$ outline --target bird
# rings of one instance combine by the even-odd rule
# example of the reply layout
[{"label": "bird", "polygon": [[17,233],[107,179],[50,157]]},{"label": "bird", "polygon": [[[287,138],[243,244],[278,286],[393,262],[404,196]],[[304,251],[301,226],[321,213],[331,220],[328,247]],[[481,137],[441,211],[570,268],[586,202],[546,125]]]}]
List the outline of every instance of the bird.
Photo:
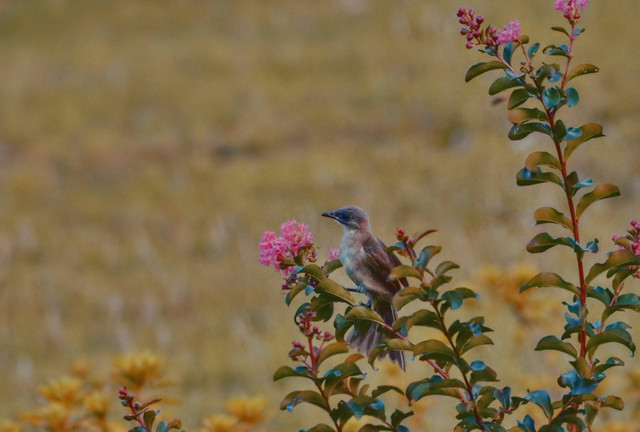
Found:
[{"label": "bird", "polygon": [[[401,285],[397,280],[389,282],[388,277],[392,269],[401,264],[397,256],[388,253],[386,245],[372,233],[370,220],[366,212],[357,206],[346,206],[333,211],[322,213],[322,216],[335,220],[345,230],[339,249],[339,259],[349,277],[356,285],[358,291],[366,294],[370,301],[370,307],[379,314],[388,325],[393,325],[398,316],[392,302],[395,293],[401,289]],[[348,345],[369,355],[377,345],[381,342],[383,334],[378,331],[379,324],[370,325],[368,330],[362,334],[355,328],[347,338]],[[397,364],[403,371],[407,367],[403,351],[395,351],[389,353],[390,360]]]}]

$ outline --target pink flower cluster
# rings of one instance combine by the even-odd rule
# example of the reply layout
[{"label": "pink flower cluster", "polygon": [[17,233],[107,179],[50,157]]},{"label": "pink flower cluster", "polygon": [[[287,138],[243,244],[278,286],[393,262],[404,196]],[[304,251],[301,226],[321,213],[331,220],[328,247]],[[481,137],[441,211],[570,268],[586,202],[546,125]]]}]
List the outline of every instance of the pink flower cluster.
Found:
[{"label": "pink flower cluster", "polygon": [[584,10],[588,5],[588,0],[555,0],[555,10],[562,12],[565,18],[569,20],[572,24],[576,22],[580,17],[579,11]]},{"label": "pink flower cluster", "polygon": [[[634,254],[640,258],[640,222],[636,220],[632,220],[630,224],[632,228],[627,231],[629,234],[623,237],[622,236],[614,235],[612,239],[614,243],[618,244],[620,247],[620,249],[625,249]],[[638,268],[636,272],[633,276],[640,279],[640,268]]]},{"label": "pink flower cluster", "polygon": [[457,13],[459,19],[459,23],[464,25],[459,33],[467,39],[466,47],[469,49],[477,45],[484,45],[488,47],[496,47],[502,44],[518,40],[521,30],[521,26],[519,20],[511,20],[503,29],[499,29],[494,26],[490,26],[484,29],[481,28],[485,18],[476,14],[475,9],[460,8]]},{"label": "pink flower cluster", "polygon": [[339,259],[339,249],[332,247],[329,248],[328,256],[328,260],[330,261],[334,260]]},{"label": "pink flower cluster", "polygon": [[287,259],[293,259],[299,254],[301,250],[309,250],[307,257],[314,260],[313,242],[314,238],[307,225],[293,220],[288,220],[280,226],[281,235],[279,237],[274,231],[265,231],[259,243],[259,262],[266,266],[270,266],[278,270],[282,270],[286,277],[293,273],[294,267],[284,267],[283,262]]},{"label": "pink flower cluster", "polygon": [[509,42],[513,42],[518,41],[521,31],[521,25],[519,20],[511,20],[503,29],[496,32],[497,40],[498,44],[505,44]]}]

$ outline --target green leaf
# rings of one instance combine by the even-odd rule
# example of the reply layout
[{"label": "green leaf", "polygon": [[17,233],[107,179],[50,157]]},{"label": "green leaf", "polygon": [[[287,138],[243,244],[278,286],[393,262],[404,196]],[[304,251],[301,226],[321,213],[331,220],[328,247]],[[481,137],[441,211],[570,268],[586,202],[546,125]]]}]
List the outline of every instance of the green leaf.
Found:
[{"label": "green leaf", "polygon": [[569,59],[568,48],[566,45],[555,46],[557,45],[549,45],[543,49],[543,53],[547,55],[554,56],[562,56]]},{"label": "green leaf", "polygon": [[548,233],[544,232],[538,234],[527,244],[526,248],[528,252],[533,253],[541,253],[555,246],[560,245],[566,246],[572,249],[577,252],[581,252],[580,248],[572,238],[568,237],[563,237],[555,238],[551,236]]},{"label": "green leaf", "polygon": [[553,30],[564,34],[568,37],[570,36],[569,31],[563,27],[555,26],[550,28]]},{"label": "green leaf", "polygon": [[490,367],[486,366],[484,369],[477,371],[473,371],[470,376],[470,382],[472,386],[479,382],[493,382],[498,381],[497,377],[497,373]]},{"label": "green leaf", "polygon": [[616,185],[612,184],[603,184],[595,187],[593,191],[584,195],[578,203],[576,210],[576,217],[579,218],[586,209],[592,204],[597,201],[618,196],[620,195],[620,190]]},{"label": "green leaf", "polygon": [[292,411],[297,404],[304,403],[308,403],[319,407],[326,411],[329,409],[323,397],[318,393],[314,391],[308,390],[303,391],[294,391],[290,393],[281,401],[280,405],[280,409],[283,410]]},{"label": "green leaf", "polygon": [[303,283],[299,283],[295,287],[288,291],[285,297],[285,304],[290,305],[293,300],[299,293],[304,292],[307,286],[307,285]]},{"label": "green leaf", "polygon": [[323,269],[317,265],[315,264],[309,264],[300,270],[298,273],[307,274],[314,278],[315,280],[320,281],[324,279],[325,277],[323,273]]},{"label": "green leaf", "polygon": [[316,362],[318,366],[324,362],[328,358],[335,355],[339,354],[348,353],[349,351],[348,344],[345,342],[336,342],[331,344],[324,347],[323,348],[318,355]]},{"label": "green leaf", "polygon": [[402,289],[396,293],[393,299],[393,304],[396,310],[400,310],[405,306],[413,301],[418,299],[422,301],[427,301],[428,297],[427,293],[421,288],[413,287],[407,287]]},{"label": "green leaf", "polygon": [[565,139],[567,132],[566,126],[565,126],[563,121],[558,119],[554,126],[553,131],[554,139],[559,142]]},{"label": "green leaf", "polygon": [[352,308],[345,316],[346,320],[354,322],[361,321],[368,321],[379,324],[385,326],[386,324],[381,316],[376,312],[370,308],[365,306],[358,306]]},{"label": "green leaf", "polygon": [[473,65],[467,72],[465,78],[465,82],[468,82],[474,78],[486,72],[497,69],[505,69],[508,67],[502,63],[498,61],[492,61],[488,62],[483,62]]},{"label": "green leaf", "polygon": [[322,423],[318,424],[311,428],[305,431],[308,432],[335,432],[335,430],[331,427],[326,424]]},{"label": "green leaf", "polygon": [[508,118],[511,123],[518,125],[526,122],[532,120],[540,120],[544,122],[548,122],[548,118],[547,114],[539,109],[535,108],[518,108],[511,110],[508,114]]},{"label": "green leaf", "polygon": [[315,288],[315,291],[320,294],[326,294],[339,301],[346,303],[350,305],[354,305],[355,301],[353,297],[350,292],[340,285],[334,281],[328,278],[321,280]]},{"label": "green leaf", "polygon": [[460,356],[472,349],[478,346],[485,345],[494,345],[493,341],[487,335],[483,334],[478,334],[480,335],[473,336],[464,344],[460,350]]},{"label": "green leaf", "polygon": [[616,410],[621,411],[624,409],[624,401],[619,397],[614,395],[610,395],[606,397],[606,398],[602,403],[602,407],[612,408]]},{"label": "green leaf", "polygon": [[429,359],[443,360],[452,363],[456,361],[456,357],[453,350],[440,341],[435,339],[431,339],[419,343],[413,347],[413,351],[414,355],[419,356],[424,360]]},{"label": "green leaf", "polygon": [[539,406],[543,411],[546,417],[550,420],[553,416],[553,409],[550,398],[547,392],[543,390],[537,390],[529,393],[524,399],[532,402]]},{"label": "green leaf", "polygon": [[548,108],[555,108],[562,100],[562,95],[557,87],[550,87],[545,90],[542,95],[543,99],[544,106]]},{"label": "green leaf", "polygon": [[273,375],[273,382],[289,377],[294,377],[313,378],[309,371],[299,371],[292,368],[288,366],[281,366]]},{"label": "green leaf", "polygon": [[[442,330],[441,324],[439,319],[436,313],[429,310],[423,309],[415,312],[404,320],[405,321],[401,324],[405,327],[406,331],[415,326],[419,326],[428,327],[440,330]],[[400,318],[393,324],[395,329],[396,323],[402,322],[402,318]]]},{"label": "green leaf", "polygon": [[525,89],[515,89],[511,94],[508,104],[508,109],[511,110],[516,108],[525,103],[528,99],[532,97],[529,92]]},{"label": "green leaf", "polygon": [[489,89],[489,95],[495,95],[501,92],[510,88],[517,87],[522,87],[523,85],[522,81],[519,79],[510,78],[506,77],[502,77],[495,80],[492,84]]},{"label": "green leaf", "polygon": [[595,73],[599,72],[599,68],[597,66],[590,64],[582,64],[573,68],[569,73],[565,82],[567,82],[577,77],[582,75]]},{"label": "green leaf", "polygon": [[542,166],[549,166],[556,169],[560,171],[561,167],[560,163],[556,157],[548,152],[539,151],[533,153],[528,156],[525,162],[525,168],[534,173],[537,167]]},{"label": "green leaf", "polygon": [[532,122],[534,123],[526,123],[519,125],[514,125],[510,130],[508,134],[509,139],[514,140],[521,140],[523,139],[532,133],[537,132],[545,134],[551,137],[551,130],[548,124],[544,123]]},{"label": "green leaf", "polygon": [[572,294],[579,295],[580,291],[578,287],[566,281],[556,274],[551,272],[546,272],[542,273],[539,273],[527,282],[521,285],[520,292],[523,292],[531,288],[538,287],[557,287],[563,289],[572,293]]},{"label": "green leaf", "polygon": [[534,171],[530,171],[526,168],[521,169],[516,176],[516,182],[518,186],[527,186],[540,184],[545,183],[553,183],[563,187],[563,183],[561,179],[554,173],[546,172],[542,172],[538,166]]},{"label": "green leaf", "polygon": [[631,336],[626,330],[619,328],[613,328],[591,337],[587,343],[586,348],[587,352],[592,353],[601,345],[607,343],[618,343],[623,345],[626,347],[634,354],[636,348]]},{"label": "green leaf", "polygon": [[537,52],[540,46],[540,44],[539,43],[535,43],[528,49],[528,53],[527,53],[529,58],[533,58]]},{"label": "green leaf", "polygon": [[553,208],[549,207],[542,207],[537,209],[534,213],[534,218],[537,225],[548,223],[552,223],[560,225],[568,229],[568,230],[573,231],[572,223],[570,219],[562,213]]},{"label": "green leaf", "polygon": [[588,284],[596,277],[603,272],[608,270],[613,267],[633,265],[640,265],[640,259],[632,253],[624,249],[623,249],[612,252],[604,263],[597,263],[592,266],[585,280],[586,283]]},{"label": "green leaf", "polygon": [[580,136],[574,139],[568,141],[564,152],[565,159],[568,159],[571,154],[583,143],[595,138],[603,137],[603,129],[601,125],[596,123],[591,123],[583,125],[579,128],[581,132]]},{"label": "green leaf", "polygon": [[410,278],[415,278],[421,280],[422,276],[420,272],[412,266],[406,265],[399,265],[392,269],[387,279],[390,281],[394,281],[400,279],[407,278],[412,277]]},{"label": "green leaf", "polygon": [[451,261],[442,261],[437,267],[434,273],[436,277],[440,277],[446,274],[448,271],[460,268],[459,265]]},{"label": "green leaf", "polygon": [[144,412],[143,416],[143,420],[146,427],[148,431],[152,431],[153,425],[155,421],[156,416],[156,412],[153,410],[148,410]]},{"label": "green leaf", "polygon": [[562,352],[567,354],[575,358],[577,357],[577,352],[575,348],[570,343],[563,341],[555,336],[551,335],[543,338],[539,341],[535,349],[536,351],[549,350],[554,350]]}]

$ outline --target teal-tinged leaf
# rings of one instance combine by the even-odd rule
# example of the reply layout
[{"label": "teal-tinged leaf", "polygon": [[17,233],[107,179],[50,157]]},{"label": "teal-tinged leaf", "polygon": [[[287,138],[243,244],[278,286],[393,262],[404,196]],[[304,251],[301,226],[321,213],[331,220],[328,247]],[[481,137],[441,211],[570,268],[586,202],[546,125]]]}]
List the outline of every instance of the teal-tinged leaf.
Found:
[{"label": "teal-tinged leaf", "polygon": [[346,303],[350,305],[354,305],[355,301],[353,297],[350,292],[340,285],[334,281],[328,278],[321,280],[315,288],[315,291],[320,294],[325,294],[330,296],[338,301]]},{"label": "teal-tinged leaf", "polygon": [[536,74],[536,82],[541,83],[546,78],[550,78],[558,74],[559,65],[549,64],[545,64],[537,69]]},{"label": "teal-tinged leaf", "polygon": [[544,48],[543,51],[544,54],[552,56],[561,56],[567,58],[569,58],[569,48],[568,46],[563,44],[563,45],[558,46],[554,45],[550,45]]},{"label": "teal-tinged leaf", "polygon": [[514,140],[521,140],[525,138],[532,133],[536,132],[544,134],[550,136],[552,135],[549,125],[545,123],[532,122],[518,125],[514,125],[510,130],[508,134],[509,139]]},{"label": "teal-tinged leaf", "polygon": [[592,266],[585,280],[586,283],[588,284],[596,277],[603,272],[608,270],[613,267],[633,265],[640,265],[640,260],[637,256],[626,250],[623,249],[612,252],[604,263],[597,263]]},{"label": "teal-tinged leaf", "polygon": [[550,397],[546,391],[542,390],[535,390],[537,391],[530,392],[524,399],[532,402],[540,407],[547,418],[550,419],[553,417],[553,409]]},{"label": "teal-tinged leaf", "polygon": [[511,64],[511,61],[513,53],[514,48],[514,44],[513,42],[509,42],[504,46],[503,51],[503,59],[509,64]]},{"label": "teal-tinged leaf", "polygon": [[567,106],[572,107],[572,106],[576,106],[579,102],[579,95],[576,89],[574,88],[569,88],[565,90],[565,94],[567,99]]},{"label": "teal-tinged leaf", "polygon": [[459,292],[455,290],[451,290],[442,294],[441,298],[450,303],[450,309],[455,310],[460,308],[464,299],[463,295]]},{"label": "teal-tinged leaf", "polygon": [[425,269],[430,261],[435,255],[441,251],[441,246],[430,245],[423,248],[414,264],[414,266],[423,270]]},{"label": "teal-tinged leaf", "polygon": [[601,125],[596,123],[590,123],[584,125],[579,128],[582,132],[579,137],[568,141],[564,152],[565,159],[568,159],[573,152],[583,143],[595,138],[603,137],[603,129]]},{"label": "teal-tinged leaf", "polygon": [[579,218],[588,207],[595,202],[601,200],[618,196],[620,195],[620,191],[617,185],[611,184],[603,184],[595,187],[593,191],[584,195],[580,200],[576,208],[576,217]]},{"label": "teal-tinged leaf", "polygon": [[489,62],[484,62],[473,65],[466,73],[465,82],[468,82],[474,78],[486,72],[497,69],[505,69],[508,67],[502,63],[498,61],[491,61]]},{"label": "teal-tinged leaf", "polygon": [[624,366],[624,362],[620,359],[616,357],[609,357],[605,363],[599,364],[593,367],[593,372],[596,373],[601,373],[609,369],[610,368],[615,367]]},{"label": "teal-tinged leaf", "polygon": [[540,46],[539,42],[534,44],[530,46],[527,53],[529,58],[533,58],[537,52]]},{"label": "teal-tinged leaf", "polygon": [[545,251],[555,246],[560,245],[569,247],[577,252],[581,252],[581,249],[572,238],[568,237],[563,237],[555,238],[544,232],[538,234],[527,244],[526,248],[528,252],[533,253],[540,253]]},{"label": "teal-tinged leaf", "polygon": [[521,169],[516,175],[516,182],[518,186],[527,186],[540,184],[545,183],[553,183],[563,187],[563,183],[559,176],[554,173],[548,172],[543,172],[538,166],[535,170],[531,171],[526,168]]},{"label": "teal-tinged leaf", "polygon": [[516,108],[525,103],[528,99],[532,97],[529,92],[525,89],[517,89],[512,92],[508,102],[508,109],[511,110]]},{"label": "teal-tinged leaf", "polygon": [[542,207],[537,209],[534,213],[534,218],[537,225],[548,223],[552,223],[560,225],[566,228],[570,231],[574,230],[573,229],[572,222],[567,216],[553,208],[549,207]]},{"label": "teal-tinged leaf", "polygon": [[316,406],[321,408],[326,411],[328,411],[328,407],[323,397],[318,393],[314,391],[308,390],[303,391],[294,391],[290,393],[281,401],[280,406],[281,410],[293,411],[294,407],[301,403],[308,403]]},{"label": "teal-tinged leaf", "polygon": [[495,80],[492,84],[489,89],[489,95],[495,95],[501,92],[510,88],[518,87],[522,87],[524,85],[520,79],[515,79],[504,77],[502,77]]},{"label": "teal-tinged leaf", "polygon": [[613,329],[607,330],[590,338],[586,346],[587,352],[592,353],[602,344],[611,343],[616,343],[621,344],[626,347],[634,354],[636,348],[631,336],[626,330],[615,328]]},{"label": "teal-tinged leaf", "polygon": [[306,370],[301,370],[299,371],[288,366],[282,366],[274,373],[273,380],[274,382],[284,378],[291,377],[301,377],[311,379],[312,377],[310,371]]},{"label": "teal-tinged leaf", "polygon": [[557,158],[553,155],[547,152],[542,151],[538,151],[533,153],[528,156],[525,162],[525,168],[531,172],[533,172],[540,166],[549,166],[556,169],[560,171],[561,167],[560,163]]},{"label": "teal-tinged leaf", "polygon": [[542,95],[544,106],[550,109],[554,108],[563,101],[562,95],[557,87],[550,87],[545,90]]},{"label": "teal-tinged leaf", "polygon": [[540,120],[544,122],[548,122],[548,118],[547,114],[539,109],[535,108],[517,108],[512,110],[508,114],[508,118],[510,122],[517,125],[533,120]]},{"label": "teal-tinged leaf", "polygon": [[557,287],[566,290],[573,294],[577,295],[581,294],[579,288],[572,284],[566,281],[557,274],[550,272],[545,272],[538,274],[525,283],[521,285],[520,292],[523,292],[531,288],[538,287]]},{"label": "teal-tinged leaf", "polygon": [[568,73],[566,81],[567,82],[577,77],[582,75],[595,73],[599,72],[599,68],[597,66],[590,64],[582,64],[575,67]]},{"label": "teal-tinged leaf", "polygon": [[577,357],[577,352],[575,348],[568,342],[566,342],[553,335],[551,335],[543,338],[539,341],[535,349],[536,351],[549,350],[553,350],[562,352],[567,354],[575,358]]}]

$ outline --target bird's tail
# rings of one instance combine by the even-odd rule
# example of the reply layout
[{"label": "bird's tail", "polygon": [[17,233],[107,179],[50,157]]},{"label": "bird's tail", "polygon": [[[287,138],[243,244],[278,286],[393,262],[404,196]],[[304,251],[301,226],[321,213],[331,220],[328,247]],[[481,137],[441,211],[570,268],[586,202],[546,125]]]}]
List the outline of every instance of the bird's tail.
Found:
[{"label": "bird's tail", "polygon": [[[379,345],[383,337],[383,333],[379,332],[379,324],[372,324],[366,332],[361,333],[355,328],[346,339],[349,345],[364,353],[368,355]],[[389,325],[393,325],[397,317],[396,311],[390,303],[382,302],[374,302],[374,309],[383,319]],[[392,362],[397,364],[403,371],[406,370],[406,363],[404,353],[400,351],[389,352],[389,357]],[[385,353],[377,358],[386,357]]]}]

